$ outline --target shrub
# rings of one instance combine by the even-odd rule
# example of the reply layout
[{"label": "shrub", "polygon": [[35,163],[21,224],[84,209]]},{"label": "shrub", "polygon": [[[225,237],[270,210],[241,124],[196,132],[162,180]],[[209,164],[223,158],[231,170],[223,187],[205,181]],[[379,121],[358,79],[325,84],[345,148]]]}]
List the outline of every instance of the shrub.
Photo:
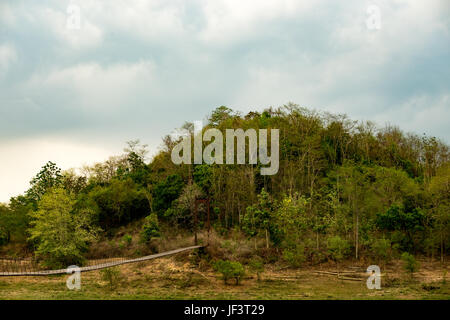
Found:
[{"label": "shrub", "polygon": [[6,233],[7,232],[3,232],[0,228],[0,246],[7,244],[9,242],[9,238]]},{"label": "shrub", "polygon": [[260,281],[261,279],[261,274],[264,270],[264,263],[262,258],[257,256],[250,261],[249,265],[251,270],[256,273],[257,277],[257,280]]},{"label": "shrub", "polygon": [[408,252],[404,252],[401,257],[404,263],[404,268],[410,275],[412,278],[413,273],[417,271],[419,266],[413,255],[409,254]]},{"label": "shrub", "polygon": [[228,261],[220,260],[215,262],[214,266],[215,270],[221,273],[223,277],[223,278],[225,285],[229,279],[235,279],[236,283],[236,285],[238,285],[241,278],[245,275],[245,271],[244,268],[241,263],[232,261]]},{"label": "shrub", "polygon": [[159,225],[158,218],[156,213],[151,213],[150,215],[145,218],[145,221],[142,229],[141,236],[142,241],[146,243],[150,242],[153,238],[157,238],[161,236],[160,231]]},{"label": "shrub", "polygon": [[127,246],[131,245],[132,241],[132,236],[128,234],[124,235],[122,238],[122,242],[125,243],[126,247]]},{"label": "shrub", "polygon": [[385,262],[389,261],[391,257],[391,241],[388,239],[377,239],[371,244],[372,251],[375,257],[381,259]]},{"label": "shrub", "polygon": [[344,259],[348,254],[350,250],[350,246],[347,240],[343,239],[342,238],[338,236],[333,236],[335,237],[330,237],[327,242],[328,252],[333,260],[337,262]]},{"label": "shrub", "polygon": [[283,259],[287,262],[288,262],[290,266],[296,268],[300,267],[302,263],[306,260],[304,250],[304,246],[302,245],[297,245],[295,248],[291,249],[287,249],[283,250]]},{"label": "shrub", "polygon": [[122,275],[119,269],[117,268],[107,268],[101,270],[101,278],[102,280],[107,282],[110,289],[111,290],[115,290],[122,280]]}]

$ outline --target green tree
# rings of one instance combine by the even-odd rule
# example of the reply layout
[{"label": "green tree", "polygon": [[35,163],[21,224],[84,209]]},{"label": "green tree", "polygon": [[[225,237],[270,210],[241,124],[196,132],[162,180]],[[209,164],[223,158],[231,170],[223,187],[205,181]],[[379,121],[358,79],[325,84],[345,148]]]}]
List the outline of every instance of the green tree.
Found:
[{"label": "green tree", "polygon": [[401,249],[410,251],[417,250],[417,248],[420,244],[425,230],[426,220],[426,216],[423,210],[416,208],[409,211],[406,211],[403,206],[393,205],[386,212],[377,214],[376,221],[376,225],[382,230],[387,230],[393,232],[398,232],[393,234],[395,238],[392,238],[399,244]]},{"label": "green tree", "polygon": [[159,238],[161,236],[159,224],[158,219],[156,213],[151,213],[150,215],[145,218],[144,223],[142,228],[141,237],[142,241],[146,243],[150,242],[151,240],[155,238]]},{"label": "green tree", "polygon": [[339,262],[341,261],[349,254],[350,248],[348,241],[338,236],[336,236],[328,238],[327,242],[328,252],[333,260],[335,261],[338,266],[339,266]]},{"label": "green tree", "polygon": [[216,262],[215,262],[214,266],[217,271],[221,273],[225,284],[226,284],[229,279],[235,279],[235,284],[238,285],[240,281],[245,274],[245,272],[244,268],[241,263],[233,261],[227,261],[220,260]]},{"label": "green tree", "polygon": [[169,175],[165,181],[158,183],[155,187],[153,191],[153,210],[157,212],[164,213],[167,209],[171,207],[173,201],[175,201],[180,195],[184,184],[182,178],[178,175]]},{"label": "green tree", "polygon": [[31,188],[27,191],[27,195],[35,201],[39,201],[42,196],[50,189],[61,185],[62,179],[61,169],[54,163],[50,161],[45,165],[43,166],[41,170],[30,182]]},{"label": "green tree", "polygon": [[447,246],[448,249],[450,242],[450,164],[446,164],[437,170],[437,175],[432,178],[428,187],[428,191],[430,196],[432,205],[431,207],[431,211],[433,219],[433,233],[435,233],[439,242],[440,250],[441,263],[444,263],[444,251]]},{"label": "green tree", "polygon": [[35,253],[38,259],[42,259],[44,263],[47,267],[58,268],[62,268],[72,265],[82,265],[84,260],[83,252],[86,252],[89,243],[95,239],[97,231],[91,224],[91,213],[85,210],[78,212],[73,212],[75,201],[64,189],[58,188],[49,190],[38,203],[38,211],[29,213],[32,219],[29,231],[30,235],[30,240],[36,242],[36,249]]},{"label": "green tree", "polygon": [[[89,193],[85,201],[87,205],[95,210],[97,214],[97,221],[102,228],[107,229],[125,224],[143,217],[150,211],[149,204],[146,194],[146,190],[135,183],[130,177],[123,179],[119,179],[115,178],[111,180],[109,184],[104,186],[98,185],[93,188]],[[92,207],[95,203],[95,208]]]},{"label": "green tree", "polygon": [[411,278],[413,277],[413,273],[418,271],[419,265],[414,256],[408,253],[409,252],[404,252],[401,257],[403,261],[404,265],[404,269],[409,273]]},{"label": "green tree", "polygon": [[[266,242],[266,248],[269,248],[269,235],[272,224],[271,223],[273,205],[269,195],[263,188],[261,192],[258,196],[258,204],[247,208],[247,212],[243,220],[243,228],[249,237],[254,237],[264,235]],[[256,247],[256,239],[255,237],[255,249]]]}]

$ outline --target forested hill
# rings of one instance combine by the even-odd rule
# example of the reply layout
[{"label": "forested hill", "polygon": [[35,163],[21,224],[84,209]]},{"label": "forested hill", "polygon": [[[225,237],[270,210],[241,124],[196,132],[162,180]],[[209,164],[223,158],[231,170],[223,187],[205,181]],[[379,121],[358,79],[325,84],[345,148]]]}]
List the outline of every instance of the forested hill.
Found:
[{"label": "forested hill", "polygon": [[[191,230],[196,198],[210,198],[214,230],[225,236],[232,229],[244,233],[257,247],[278,248],[282,257],[294,264],[305,260],[317,262],[348,257],[376,256],[383,259],[406,252],[439,257],[449,253],[450,241],[450,176],[449,147],[437,138],[406,133],[395,127],[378,128],[374,123],[353,121],[346,116],[320,113],[290,104],[282,107],[243,115],[223,106],[213,111],[204,130],[214,127],[224,132],[229,128],[279,129],[280,161],[278,174],[264,176],[260,174],[260,165],[172,164],[171,151],[178,141],[168,136],[163,141],[163,148],[148,164],[145,160],[146,148],[137,142],[130,142],[124,154],[83,169],[80,174],[73,171],[63,172],[50,161],[31,182],[31,187],[24,195],[11,199],[10,205],[1,207],[0,244],[26,242],[36,255],[53,264],[82,261],[89,243],[95,243],[99,238],[112,236],[115,228],[143,218],[142,233],[143,244],[163,235],[159,225],[168,224],[182,230]],[[58,235],[65,233],[73,235],[62,242]],[[192,124],[186,123],[183,128],[192,131]],[[48,231],[60,227],[59,234]]]}]

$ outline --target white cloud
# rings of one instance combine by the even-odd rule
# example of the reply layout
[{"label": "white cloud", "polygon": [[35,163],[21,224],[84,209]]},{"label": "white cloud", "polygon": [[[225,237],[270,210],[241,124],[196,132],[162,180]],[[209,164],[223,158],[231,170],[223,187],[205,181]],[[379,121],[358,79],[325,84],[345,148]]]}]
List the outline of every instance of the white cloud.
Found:
[{"label": "white cloud", "polygon": [[72,29],[67,27],[67,22],[71,15],[66,11],[62,11],[51,8],[44,8],[37,11],[37,24],[44,24],[50,32],[54,34],[63,44],[69,45],[71,49],[83,49],[92,48],[100,45],[103,39],[103,31],[96,25],[92,23],[84,12],[80,10],[80,29]]},{"label": "white cloud", "polygon": [[445,134],[448,127],[448,119],[450,119],[450,94],[445,94],[438,97],[434,97],[427,95],[421,95],[412,97],[400,105],[390,109],[383,113],[376,115],[373,119],[381,125],[390,123],[397,125],[403,130],[409,132],[413,132],[420,135],[424,133],[430,136],[435,136],[439,138],[443,138],[446,143],[450,143],[450,140],[445,138]]},{"label": "white cloud", "polygon": [[9,68],[11,64],[17,61],[17,54],[15,49],[12,45],[6,44],[0,44],[0,78],[4,72],[5,74]]},{"label": "white cloud", "polygon": [[[154,65],[151,61],[141,61],[136,63],[124,64],[117,64],[104,67],[96,63],[86,63],[60,69],[55,69],[49,72],[34,74],[24,86],[24,92],[33,92],[31,93],[44,92],[50,95],[54,92],[60,92],[60,90],[64,90],[69,93],[67,104],[75,106],[84,112],[91,114],[99,112],[114,114],[115,111],[127,108],[127,101],[134,95],[138,95],[147,92],[157,85],[153,79]],[[75,99],[73,102],[69,99]]]}]

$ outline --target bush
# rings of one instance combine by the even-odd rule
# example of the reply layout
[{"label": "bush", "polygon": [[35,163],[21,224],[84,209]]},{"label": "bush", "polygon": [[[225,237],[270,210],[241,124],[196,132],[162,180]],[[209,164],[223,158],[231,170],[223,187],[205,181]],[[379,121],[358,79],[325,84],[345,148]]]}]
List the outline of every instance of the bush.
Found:
[{"label": "bush", "polygon": [[229,279],[235,279],[236,283],[236,285],[238,285],[241,278],[245,275],[245,271],[244,268],[241,263],[232,261],[228,261],[220,260],[216,262],[215,262],[214,266],[215,270],[221,273],[223,277],[224,283],[226,284]]},{"label": "bush", "polygon": [[337,262],[344,259],[349,253],[350,249],[350,246],[347,240],[343,239],[342,238],[338,236],[333,236],[335,237],[330,237],[327,242],[328,252],[333,260]]},{"label": "bush", "polygon": [[158,218],[156,213],[151,214],[145,218],[145,221],[142,229],[141,236],[142,241],[146,243],[150,242],[151,240],[155,238],[159,238],[161,236],[160,231]]},{"label": "bush", "polygon": [[3,232],[0,228],[0,246],[4,245],[8,243],[9,243],[9,238],[6,233],[7,232]]},{"label": "bush", "polygon": [[131,245],[132,241],[132,236],[128,234],[124,235],[122,238],[122,242],[127,246]]},{"label": "bush", "polygon": [[101,279],[106,282],[107,282],[110,289],[111,290],[112,290],[116,289],[122,280],[122,275],[119,269],[117,268],[107,268],[101,270]]},{"label": "bush", "polygon": [[302,245],[298,245],[293,249],[287,249],[283,250],[283,259],[287,262],[288,262],[290,266],[296,268],[300,267],[302,263],[306,260],[304,250],[304,246]]},{"label": "bush", "polygon": [[404,268],[410,275],[412,278],[413,273],[417,271],[419,266],[413,255],[409,254],[408,252],[404,252],[401,257],[404,263]]},{"label": "bush", "polygon": [[251,270],[256,273],[257,277],[257,280],[260,281],[261,279],[261,274],[264,270],[264,263],[262,258],[257,256],[250,261],[249,265]]},{"label": "bush", "polygon": [[371,244],[372,251],[375,257],[381,259],[385,262],[388,262],[391,258],[391,241],[388,239],[377,239]]}]

